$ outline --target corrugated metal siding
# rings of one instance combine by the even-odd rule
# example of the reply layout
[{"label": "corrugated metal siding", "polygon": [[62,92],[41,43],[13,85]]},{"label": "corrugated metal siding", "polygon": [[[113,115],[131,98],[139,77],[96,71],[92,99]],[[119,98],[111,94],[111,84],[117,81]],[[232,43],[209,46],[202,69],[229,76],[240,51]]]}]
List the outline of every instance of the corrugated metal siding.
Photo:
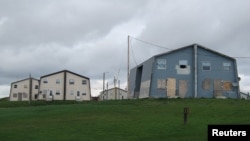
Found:
[{"label": "corrugated metal siding", "polygon": [[142,67],[141,70],[142,68],[141,81],[140,90],[139,94],[139,98],[145,98],[149,97],[151,82],[152,67],[153,63],[153,58],[150,58],[150,59],[144,62]]},{"label": "corrugated metal siding", "polygon": [[[150,91],[148,96],[156,98],[163,98],[177,96],[185,98],[190,97],[195,97],[194,86],[195,79],[194,75],[195,65],[194,49],[194,45],[172,51],[169,53],[162,54],[155,56],[144,62],[143,62],[141,66],[136,68],[131,71],[132,80],[130,84],[132,89],[136,90],[136,92],[140,91],[140,98],[147,97],[147,90],[151,90]],[[217,96],[223,96],[233,98],[237,98],[239,90],[239,87],[236,87],[233,85],[238,84],[238,79],[237,68],[235,59],[222,54],[203,47],[198,45],[197,52],[197,97],[202,97],[209,98]],[[211,64],[211,70],[203,70],[202,65],[204,61],[208,61],[203,64]],[[223,63],[226,63],[226,65],[231,64],[229,70],[224,70]],[[140,83],[140,89],[138,89],[138,83]],[[141,74],[141,82],[135,79],[140,79]],[[149,89],[146,88],[150,85]]]},{"label": "corrugated metal siding", "polygon": [[[167,92],[170,92],[169,88],[170,88],[175,91],[175,95],[178,96],[181,94],[181,97],[191,97],[192,95],[192,88],[191,88],[193,81],[193,67],[192,55],[193,53],[192,48],[184,48],[186,49],[176,51],[171,53],[172,54],[165,54],[158,56],[155,57],[153,72],[151,91],[151,96],[157,98],[166,98],[167,96]],[[157,66],[157,59],[166,59],[166,69],[158,69]],[[186,60],[187,62],[187,66],[189,70],[189,74],[187,70],[188,69],[180,69],[179,62],[181,60]],[[157,86],[160,80],[161,82],[162,80],[163,84],[165,79],[165,88],[163,87],[160,88]],[[175,79],[175,83],[174,88],[172,83],[167,83],[169,78],[170,82],[171,80]],[[168,84],[172,86],[167,86]]]},{"label": "corrugated metal siding", "polygon": [[130,70],[130,77],[129,81],[130,79],[129,85],[130,83],[129,91],[130,93],[128,95],[129,99],[131,99],[136,98],[135,94],[136,92],[135,88],[136,90],[136,78],[139,76],[136,75],[137,69],[137,67],[136,67]]},{"label": "corrugated metal siding", "polygon": [[[236,67],[233,59],[231,59],[209,51],[202,48],[198,48],[198,97],[202,97],[209,98],[216,96],[224,96],[232,98],[237,98],[237,94],[238,88],[234,87],[233,89],[229,90],[224,89],[222,88],[226,83],[223,82],[229,82],[233,83],[238,81],[235,72]],[[211,69],[210,71],[206,71],[202,70],[202,62],[204,61],[209,61],[211,64]],[[223,66],[223,62],[227,62],[231,64],[230,70],[224,70]],[[207,81],[210,80],[209,83],[210,83],[209,87],[207,86],[206,86],[205,90],[203,84],[207,82],[204,81]]]}]

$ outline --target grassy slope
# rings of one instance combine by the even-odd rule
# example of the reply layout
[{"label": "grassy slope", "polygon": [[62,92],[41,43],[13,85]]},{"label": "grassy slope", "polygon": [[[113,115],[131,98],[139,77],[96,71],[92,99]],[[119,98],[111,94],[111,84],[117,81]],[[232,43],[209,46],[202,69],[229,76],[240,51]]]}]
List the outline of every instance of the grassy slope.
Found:
[{"label": "grassy slope", "polygon": [[[36,102],[32,102],[30,107],[27,102],[0,102],[0,129],[0,136],[1,140],[11,141],[15,140],[22,141],[32,140],[33,141],[67,141],[72,140],[101,141],[153,141],[165,140],[172,141],[203,141],[207,140],[207,124],[250,124],[250,101],[229,99],[225,100],[219,99],[170,99],[172,100],[162,99],[154,100],[150,100],[139,100],[117,101],[89,102],[77,103],[73,102],[66,104],[60,102],[52,103]],[[187,125],[183,124],[183,107],[190,107],[190,112]],[[16,106],[13,108],[6,108],[12,105]]]}]

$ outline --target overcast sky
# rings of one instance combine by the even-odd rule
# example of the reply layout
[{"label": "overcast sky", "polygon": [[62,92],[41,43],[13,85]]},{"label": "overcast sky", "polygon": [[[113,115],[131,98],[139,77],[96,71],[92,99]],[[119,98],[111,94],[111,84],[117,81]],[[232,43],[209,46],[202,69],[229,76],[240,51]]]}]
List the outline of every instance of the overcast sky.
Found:
[{"label": "overcast sky", "polygon": [[[9,96],[10,87],[10,83],[19,80],[27,78],[30,73],[32,77],[39,79],[41,76],[66,69],[90,78],[92,90],[92,95],[98,95],[103,88],[103,73],[106,72],[106,80],[110,84],[109,88],[113,86],[113,78],[117,76],[120,81],[120,87],[125,89],[127,81],[127,36],[131,35],[131,51],[130,66],[131,68],[154,55],[168,51],[167,49],[160,48],[135,40],[138,39],[173,49],[196,43],[232,57],[250,57],[250,0],[131,0],[93,0],[89,1],[85,0],[0,0],[0,97],[4,97]],[[240,86],[241,91],[246,92],[250,92],[250,58],[237,58],[239,76],[241,77]]]}]

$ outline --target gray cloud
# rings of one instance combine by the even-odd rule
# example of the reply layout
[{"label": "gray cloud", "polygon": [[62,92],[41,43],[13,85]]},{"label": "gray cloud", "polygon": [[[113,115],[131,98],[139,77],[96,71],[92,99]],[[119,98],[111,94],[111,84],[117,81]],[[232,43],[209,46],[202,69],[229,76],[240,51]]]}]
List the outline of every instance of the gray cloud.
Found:
[{"label": "gray cloud", "polygon": [[[102,76],[103,72],[109,72],[106,79],[111,83],[114,76],[118,75],[121,80],[122,87],[126,87],[127,51],[127,36],[131,35],[131,57],[131,67],[158,53],[169,51],[170,50],[155,47],[136,40],[135,38],[154,43],[168,48],[173,49],[195,43],[200,44],[230,56],[235,57],[249,56],[250,48],[248,47],[250,43],[250,18],[247,13],[250,13],[250,1],[244,0],[235,1],[221,0],[208,0],[204,1],[196,0],[185,1],[181,0],[169,1],[161,0],[157,1],[151,0],[143,0],[135,1],[131,0],[125,1],[110,0],[106,1],[98,0],[89,1],[75,0],[70,1],[64,0],[22,0],[18,1],[6,0],[0,1],[0,46],[1,50],[0,55],[0,85],[4,87],[2,91],[0,86],[0,93],[6,93],[6,85],[9,85],[14,80],[26,78],[30,74],[37,78],[43,75],[64,69],[68,69],[91,78],[93,88],[101,90],[102,86]],[[241,88],[245,91],[250,91],[249,82],[250,78],[248,65],[249,59],[237,58],[239,73],[242,77]]]}]

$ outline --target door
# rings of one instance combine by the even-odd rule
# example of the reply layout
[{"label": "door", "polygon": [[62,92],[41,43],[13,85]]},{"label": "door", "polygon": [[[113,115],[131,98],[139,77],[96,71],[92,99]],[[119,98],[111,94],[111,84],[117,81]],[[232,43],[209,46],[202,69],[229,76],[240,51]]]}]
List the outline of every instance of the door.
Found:
[{"label": "door", "polygon": [[18,101],[22,101],[22,93],[19,92],[18,95]]},{"label": "door", "polygon": [[179,80],[179,97],[184,98],[185,98],[186,95],[188,90],[188,84],[187,80]]},{"label": "door", "polygon": [[219,80],[214,80],[214,95],[215,97],[222,96],[223,88],[222,84],[222,80],[217,79]]},{"label": "door", "polygon": [[167,97],[175,97],[176,95],[176,79],[174,78],[167,78],[166,83],[166,91]]}]

